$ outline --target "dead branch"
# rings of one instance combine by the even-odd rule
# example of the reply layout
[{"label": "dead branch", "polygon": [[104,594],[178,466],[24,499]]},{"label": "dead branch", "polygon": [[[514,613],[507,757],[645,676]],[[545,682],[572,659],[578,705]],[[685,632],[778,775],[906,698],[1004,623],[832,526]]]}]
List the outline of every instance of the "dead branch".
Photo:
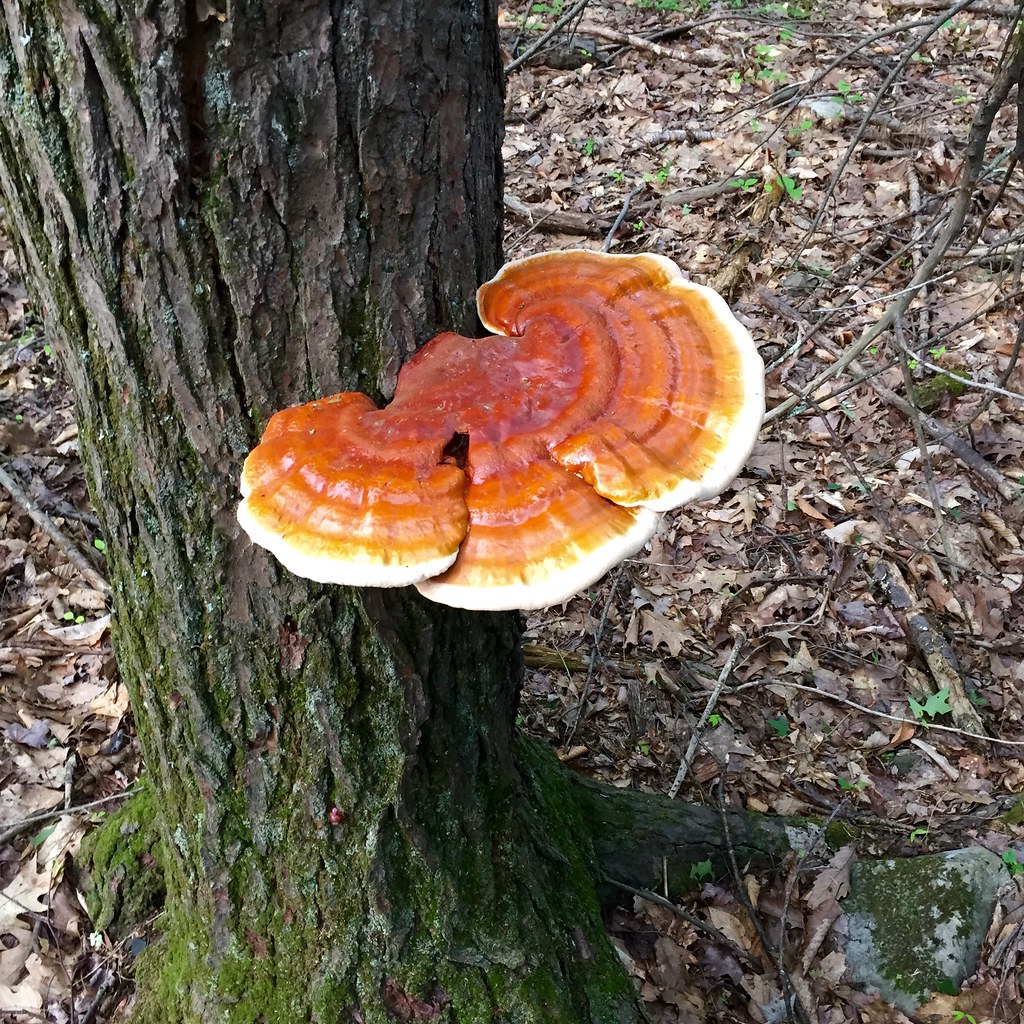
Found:
[{"label": "dead branch", "polygon": [[638,35],[623,33],[598,25],[587,24],[579,26],[578,31],[581,35],[593,36],[618,45],[632,47],[665,58],[703,67],[717,67],[726,59],[725,55],[706,52],[699,50],[679,50],[657,43]]},{"label": "dead branch", "polygon": [[[887,0],[887,6],[898,10],[940,11],[947,10],[949,5],[945,0]],[[1012,6],[986,3],[976,3],[971,6],[971,13],[983,15],[1003,20],[1015,20],[1018,15],[1019,9]]]},{"label": "dead branch", "polygon": [[[936,524],[937,531],[946,559],[949,571],[954,581],[959,581],[961,567],[954,553],[943,516],[944,512],[939,496],[934,472],[921,418],[922,412],[915,404],[909,403],[909,418],[912,424],[921,458],[922,466]],[[901,368],[906,392],[908,396],[913,394],[914,384],[903,338],[902,321],[897,319],[894,325],[894,329],[898,350],[897,357]]]},{"label": "dead branch", "polygon": [[947,641],[930,622],[922,604],[893,562],[881,559],[875,566],[874,579],[882,585],[891,607],[898,613],[904,633],[908,641],[926,663],[937,691],[947,689],[952,718],[955,725],[967,734],[983,735],[986,731],[979,714],[969,699],[955,655]]},{"label": "dead branch", "polygon": [[571,234],[594,238],[605,238],[613,223],[608,219],[561,210],[550,210],[538,204],[528,204],[506,193],[503,198],[504,207],[514,216],[537,230],[543,228],[551,232]]},{"label": "dead branch", "polygon": [[698,748],[704,728],[717,703],[741,651],[746,642],[746,636],[740,633],[736,638],[714,688],[697,723],[693,728],[692,735],[676,775],[668,791],[669,798],[675,798],[688,772]]},{"label": "dead branch", "polygon": [[92,587],[104,593],[110,593],[110,586],[91,564],[74,542],[68,538],[22,487],[4,468],[0,465],[0,484],[27,513],[33,521],[45,532]]},{"label": "dead branch", "polygon": [[512,74],[525,64],[549,42],[560,30],[582,14],[590,0],[578,0],[578,2],[570,7],[568,11],[564,12],[540,37],[518,56],[509,62],[504,69],[506,77]]}]

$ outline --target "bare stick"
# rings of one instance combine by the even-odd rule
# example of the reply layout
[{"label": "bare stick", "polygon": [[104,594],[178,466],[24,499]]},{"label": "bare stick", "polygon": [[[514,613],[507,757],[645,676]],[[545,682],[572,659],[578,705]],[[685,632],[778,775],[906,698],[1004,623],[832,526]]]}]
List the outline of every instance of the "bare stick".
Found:
[{"label": "bare stick", "polygon": [[[965,738],[980,740],[986,743],[1013,747],[1024,748],[1024,740],[1008,740],[951,726],[930,722],[925,725],[921,721],[890,714],[861,704],[818,688],[786,681],[780,685],[846,706],[878,719],[920,728],[926,728],[931,731],[941,731]],[[739,685],[730,692],[736,693],[766,685],[764,681],[755,681]]]},{"label": "bare stick", "polygon": [[728,949],[739,959],[751,966],[760,968],[760,962],[717,928],[684,910],[671,900],[649,890],[638,889],[617,880],[606,877],[602,880],[615,888],[625,891],[638,898],[669,910],[674,914],[692,925],[695,929]]},{"label": "bare stick", "polygon": [[35,814],[12,824],[0,833],[0,845],[4,844],[34,826],[70,814],[75,814],[88,811],[120,799],[134,795],[137,790],[129,789],[123,792],[115,794],[86,803],[70,807],[60,806],[53,809]]},{"label": "bare stick", "polygon": [[563,27],[580,15],[589,4],[589,0],[580,0],[567,11],[545,32],[521,54],[506,65],[504,70],[506,76],[510,75],[521,67],[546,45]]},{"label": "bare stick", "polygon": [[615,239],[617,233],[625,219],[633,199],[646,189],[646,182],[633,189],[625,198],[620,212],[613,224],[605,240],[602,251],[608,253]]},{"label": "bare stick", "polygon": [[582,35],[597,37],[613,43],[638,49],[666,58],[697,66],[712,67],[722,64],[725,58],[706,55],[698,50],[689,51],[677,50],[652,41],[641,36],[616,31],[603,26],[587,24],[580,26],[578,31]]},{"label": "bare stick", "polygon": [[715,686],[695,727],[677,773],[668,791],[669,798],[675,798],[689,770],[699,745],[704,728],[718,701],[747,638],[741,632],[736,638],[729,655],[722,669]]},{"label": "bare stick", "polygon": [[56,525],[51,519],[4,468],[0,465],[0,486],[7,490],[15,501],[22,506],[36,524],[44,531],[88,582],[90,586],[105,593],[110,593],[109,584],[102,578],[79,549]]},{"label": "bare stick", "polygon": [[582,715],[585,701],[595,670],[600,659],[600,645],[609,612],[619,584],[625,569],[625,565],[621,564],[613,576],[608,596],[603,607],[601,616],[594,637],[594,655],[591,659],[581,692],[577,704],[577,712],[571,728],[565,742],[566,748],[570,747],[578,729]]},{"label": "bare stick", "polygon": [[[921,417],[921,412],[913,403],[909,403],[909,418],[912,423],[918,447],[921,454],[921,462],[939,537],[952,579],[958,582],[960,578],[960,567],[954,554],[943,517],[944,513],[935,478]],[[913,381],[903,340],[902,321],[897,319],[894,326],[899,352],[899,360],[903,376],[905,389],[908,396],[913,392]]]}]

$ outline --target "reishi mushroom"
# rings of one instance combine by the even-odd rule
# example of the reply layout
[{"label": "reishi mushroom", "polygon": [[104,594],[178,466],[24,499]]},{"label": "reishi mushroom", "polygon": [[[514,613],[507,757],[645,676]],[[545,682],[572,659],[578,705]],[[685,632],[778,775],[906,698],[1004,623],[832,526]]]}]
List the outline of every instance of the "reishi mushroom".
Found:
[{"label": "reishi mushroom", "polygon": [[538,608],[561,602],[640,549],[656,531],[660,512],[720,493],[741,469],[756,439],[764,413],[763,364],[748,333],[715,291],[685,281],[673,261],[656,255],[625,256],[578,250],[552,252],[511,262],[477,291],[480,320],[493,336],[472,340],[447,332],[426,343],[400,371],[394,397],[383,410],[362,394],[345,393],[276,413],[243,468],[238,519],[248,534],[296,574],[322,582],[364,586],[416,586],[425,597],[453,606],[481,609]]}]

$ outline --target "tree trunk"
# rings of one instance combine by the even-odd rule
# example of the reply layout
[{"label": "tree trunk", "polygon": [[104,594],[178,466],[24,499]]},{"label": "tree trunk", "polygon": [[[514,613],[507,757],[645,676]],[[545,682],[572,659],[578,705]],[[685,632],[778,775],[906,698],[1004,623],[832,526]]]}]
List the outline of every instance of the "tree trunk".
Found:
[{"label": "tree trunk", "polygon": [[496,268],[499,256],[501,75],[494,4],[471,0],[332,0],[286,5],[263,1],[0,0],[0,188],[30,286],[78,399],[82,453],[105,534],[116,608],[115,639],[160,813],[168,891],[163,940],[142,958],[139,1020],[177,1021],[637,1021],[644,1015],[602,931],[582,825],[559,772],[520,772],[511,740],[521,663],[516,615],[462,613],[427,604],[414,593],[322,588],[291,577],[241,534],[234,517],[240,464],[275,409],[347,388],[388,397],[403,359],[439,329],[474,330],[473,292]]}]

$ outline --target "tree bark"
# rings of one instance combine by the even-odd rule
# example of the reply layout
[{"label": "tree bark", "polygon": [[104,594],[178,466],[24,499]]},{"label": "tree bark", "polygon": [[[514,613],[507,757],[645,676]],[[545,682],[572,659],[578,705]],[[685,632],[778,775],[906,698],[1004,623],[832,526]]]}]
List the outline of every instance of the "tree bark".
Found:
[{"label": "tree bark", "polygon": [[240,465],[274,409],[349,388],[387,398],[403,360],[438,329],[474,330],[474,289],[496,269],[499,257],[501,72],[493,1],[313,0],[297,5],[225,0],[0,0],[0,189],[31,290],[77,395],[82,453],[106,539],[116,614],[115,642],[157,801],[168,892],[163,939],[140,962],[139,1020],[167,1022],[638,1021],[644,1014],[602,931],[582,821],[558,771],[520,771],[511,740],[521,665],[517,616],[475,615],[429,605],[414,593],[322,588],[291,577],[241,534],[234,518]]}]

